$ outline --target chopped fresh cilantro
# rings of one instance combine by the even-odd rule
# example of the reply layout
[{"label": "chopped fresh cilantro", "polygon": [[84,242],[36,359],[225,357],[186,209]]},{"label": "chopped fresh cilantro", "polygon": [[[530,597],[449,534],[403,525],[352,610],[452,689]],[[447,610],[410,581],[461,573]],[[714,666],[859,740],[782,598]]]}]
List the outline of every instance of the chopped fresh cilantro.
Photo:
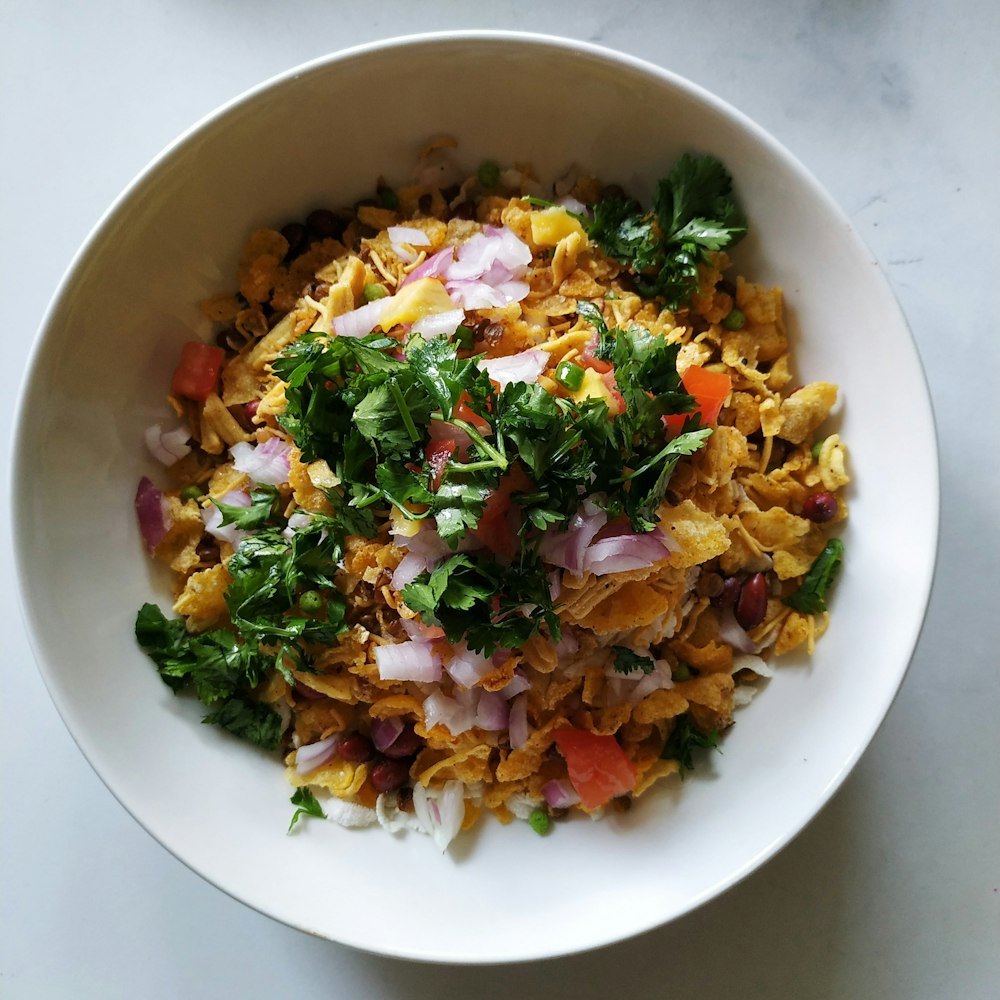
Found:
[{"label": "chopped fresh cilantro", "polygon": [[321,819],[327,818],[313,792],[306,785],[296,789],[295,793],[290,797],[290,802],[297,807],[289,824],[288,830],[289,834],[302,816],[309,816]]},{"label": "chopped fresh cilantro", "polygon": [[163,680],[176,691],[192,685],[202,703],[210,706],[233,695],[241,685],[252,687],[261,681],[266,671],[272,664],[272,658],[241,642],[233,632],[223,629],[197,634],[188,633],[183,619],[167,619],[156,605],[145,603],[137,614],[135,633],[141,648],[153,659]]},{"label": "chopped fresh cilantro", "polygon": [[278,713],[262,702],[235,696],[227,700],[218,708],[203,719],[204,723],[217,724],[239,737],[257,745],[266,750],[276,750],[279,746],[283,723]]},{"label": "chopped fresh cilantro", "polygon": [[648,656],[644,656],[625,646],[615,645],[612,649],[614,656],[614,668],[616,672],[627,674],[639,669],[646,675],[651,674],[655,668],[654,660]]},{"label": "chopped fresh cilantro", "polygon": [[[450,642],[465,640],[470,649],[490,655],[499,647],[520,648],[545,622],[554,641],[560,638],[560,621],[554,611],[546,573],[537,558],[524,557],[521,563],[505,566],[494,560],[474,559],[469,555],[462,553],[446,558],[431,571],[422,573],[402,590],[402,596],[408,607],[421,613],[425,619],[440,624]],[[538,610],[528,613],[525,606],[533,606]]]},{"label": "chopped fresh cilantro", "polygon": [[659,181],[652,211],[645,210],[631,198],[611,198],[592,205],[592,219],[580,219],[590,237],[609,255],[629,267],[635,277],[637,290],[646,297],[662,297],[669,308],[675,310],[685,307],[699,286],[699,264],[705,262],[709,252],[720,250],[739,241],[746,234],[746,219],[732,195],[732,180],[721,162],[713,156],[685,154],[676,162],[668,175]]},{"label": "chopped fresh cilantro", "polygon": [[716,729],[707,734],[700,732],[694,725],[690,713],[685,713],[675,719],[673,727],[660,755],[662,759],[673,759],[679,761],[681,778],[694,767],[693,756],[696,749],[718,749],[720,737]]},{"label": "chopped fresh cilantro", "polygon": [[785,604],[802,613],[807,614],[821,613],[827,611],[826,596],[827,592],[834,582],[842,564],[845,549],[841,539],[834,538],[829,541],[810,567],[798,589],[783,600]]},{"label": "chopped fresh cilantro", "polygon": [[250,505],[246,507],[228,504],[218,500],[212,501],[222,514],[221,525],[232,525],[239,529],[250,530],[263,526],[271,519],[278,496],[278,490],[275,486],[261,485],[252,490],[250,494]]}]

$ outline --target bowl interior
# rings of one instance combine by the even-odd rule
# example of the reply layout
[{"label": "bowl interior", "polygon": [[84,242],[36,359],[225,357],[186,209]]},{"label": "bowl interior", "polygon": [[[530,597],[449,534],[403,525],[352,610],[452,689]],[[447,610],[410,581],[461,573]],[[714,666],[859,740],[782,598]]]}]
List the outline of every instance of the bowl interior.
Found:
[{"label": "bowl interior", "polygon": [[[69,729],[108,787],[150,832],[193,869],[244,902],[303,930],[386,954],[446,961],[508,961],[565,953],[620,939],[681,915],[746,875],[801,829],[837,787],[875,732],[898,687],[915,644],[929,590],[937,531],[937,470],[933,426],[923,375],[904,322],[877,266],[828,197],[780,146],[731,108],[663,70],[581,43],[506,34],[465,34],[396,41],[336,55],[272,81],[205,120],[162,155],[113,206],[80,252],[50,308],[27,375],[16,434],[13,510],[24,609],[41,670]],[[131,505],[138,477],[156,472],[141,444],[143,429],[166,415],[165,390],[180,343],[202,327],[196,303],[231,286],[242,239],[258,225],[280,225],[321,204],[345,204],[372,192],[377,176],[404,182],[424,141],[443,132],[459,139],[459,159],[472,169],[484,158],[532,162],[540,179],[552,179],[576,163],[643,196],[685,149],[715,153],[730,167],[753,229],[736,256],[741,274],[785,289],[799,380],[826,379],[841,384],[840,432],[850,446],[851,519],[844,534],[848,554],[830,628],[810,662],[793,659],[739,717],[720,754],[687,781],[651,793],[627,815],[562,825],[542,840],[525,825],[486,824],[443,857],[426,838],[308,823],[288,837],[289,792],[277,762],[199,722],[199,705],[172,695],[133,641],[134,612],[145,599],[170,604],[168,581],[147,564]],[[884,397],[890,371],[897,390],[889,407]]]}]

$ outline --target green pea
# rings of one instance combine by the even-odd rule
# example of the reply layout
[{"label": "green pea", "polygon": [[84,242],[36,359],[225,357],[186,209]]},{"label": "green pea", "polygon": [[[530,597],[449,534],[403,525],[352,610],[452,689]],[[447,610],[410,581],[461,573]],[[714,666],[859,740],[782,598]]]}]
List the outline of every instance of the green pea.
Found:
[{"label": "green pea", "polygon": [[736,331],[742,329],[746,322],[746,315],[739,309],[734,307],[722,321],[723,327],[731,331]]},{"label": "green pea", "polygon": [[371,302],[384,297],[388,296],[388,291],[385,286],[379,283],[369,283],[364,286],[363,295],[366,302]]},{"label": "green pea", "polygon": [[484,188],[493,188],[499,183],[500,177],[500,169],[497,163],[491,160],[487,160],[480,165],[477,176],[480,183]]},{"label": "green pea", "polygon": [[551,820],[549,814],[545,809],[538,807],[531,812],[528,818],[529,825],[538,835],[544,835],[548,833],[551,825]]},{"label": "green pea", "polygon": [[690,668],[685,662],[679,662],[677,666],[671,670],[671,677],[673,681],[678,682],[689,680],[692,677]]},{"label": "green pea", "polygon": [[302,593],[299,598],[299,606],[302,611],[307,614],[313,614],[321,610],[322,606],[322,596],[317,590],[309,590]]},{"label": "green pea", "polygon": [[195,484],[187,486],[181,493],[180,498],[183,503],[192,500],[198,501],[204,494],[203,488]]},{"label": "green pea", "polygon": [[814,461],[818,461],[824,443],[826,439],[825,438],[821,438],[814,443],[811,449],[811,453]]}]

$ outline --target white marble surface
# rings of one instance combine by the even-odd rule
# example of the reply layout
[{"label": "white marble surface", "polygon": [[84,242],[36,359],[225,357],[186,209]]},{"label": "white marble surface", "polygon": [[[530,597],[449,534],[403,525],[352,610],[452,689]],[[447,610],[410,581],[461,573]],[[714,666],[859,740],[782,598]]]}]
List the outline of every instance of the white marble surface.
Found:
[{"label": "white marble surface", "polygon": [[[334,49],[391,35],[453,27],[521,28],[597,41],[669,67],[735,103],[797,154],[839,201],[877,254],[909,318],[932,388],[942,450],[942,529],[938,575],[923,635],[902,692],[870,750],[830,805],[796,841],[746,882],[684,920],[613,948],[547,963],[487,969],[422,966],[357,953],[277,925],[219,893],[167,854],[122,810],[80,755],[49,701],[32,661],[17,608],[6,518],[0,547],[4,650],[0,676],[0,996],[7,998],[286,996],[418,997],[667,996],[770,998],[992,998],[1000,981],[1000,820],[998,716],[1000,427],[994,383],[1000,364],[994,296],[1000,274],[1000,70],[1000,7],[992,0],[871,0],[644,2],[464,3],[432,0],[353,5],[320,0],[124,0],[75,4],[62,0],[0,1],[0,268],[4,306],[0,335],[9,373],[1,405],[9,425],[14,392],[46,302],[77,246],[114,195],[175,135],[223,101],[279,70]],[[9,443],[4,435],[1,467],[6,492]]]}]

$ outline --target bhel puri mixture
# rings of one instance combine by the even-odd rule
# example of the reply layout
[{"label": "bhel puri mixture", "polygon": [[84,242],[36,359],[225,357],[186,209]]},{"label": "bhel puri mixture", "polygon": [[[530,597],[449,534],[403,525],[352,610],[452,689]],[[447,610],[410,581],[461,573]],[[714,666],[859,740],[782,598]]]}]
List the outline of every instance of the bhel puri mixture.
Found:
[{"label": "bhel puri mixture", "polygon": [[139,483],[135,503],[144,546],[174,576],[173,618],[147,603],[136,617],[136,638],[172,689],[195,691],[212,722],[284,758],[294,816],[326,816],[344,825],[421,830],[442,848],[485,816],[525,820],[540,834],[566,815],[624,809],[658,782],[686,772],[720,738],[784,653],[811,649],[827,627],[829,592],[844,555],[834,531],[845,520],[846,449],[828,422],[838,387],[823,381],[795,385],[781,292],[730,274],[728,250],[748,227],[724,165],[710,155],[684,154],[657,185],[651,209],[577,168],[543,190],[527,165],[484,163],[468,177],[457,172],[454,142],[439,139],[422,152],[414,182],[394,188],[379,178],[374,195],[345,210],[315,209],[303,222],[251,232],[239,262],[238,288],[200,303],[215,338],[185,343],[166,396],[172,416],[146,431],[146,443],[164,471]]}]

